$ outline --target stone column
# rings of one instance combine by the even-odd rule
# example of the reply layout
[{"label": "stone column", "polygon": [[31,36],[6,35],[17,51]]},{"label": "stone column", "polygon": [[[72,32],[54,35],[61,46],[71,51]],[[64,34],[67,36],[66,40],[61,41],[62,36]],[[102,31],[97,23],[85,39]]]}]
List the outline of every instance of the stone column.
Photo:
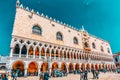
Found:
[{"label": "stone column", "polygon": [[27,76],[27,68],[25,68],[24,75],[25,76]]},{"label": "stone column", "polygon": [[19,53],[19,58],[21,58],[21,47]]},{"label": "stone column", "polygon": [[41,59],[41,50],[39,53],[39,59]]},{"label": "stone column", "polygon": [[62,60],[64,60],[64,51],[62,51]]},{"label": "stone column", "polygon": [[39,66],[38,69],[38,76],[39,76],[41,68],[41,66]]},{"label": "stone column", "polygon": [[26,65],[25,64],[24,75],[25,76],[27,76],[27,70],[28,66]]},{"label": "stone column", "polygon": [[28,58],[28,54],[29,50],[27,48],[27,53],[26,58]]},{"label": "stone column", "polygon": [[74,52],[72,52],[72,55],[73,59],[72,59],[74,62]]},{"label": "stone column", "polygon": [[61,50],[58,51],[59,57],[58,55],[59,58],[58,59],[60,60],[60,54]]},{"label": "stone column", "polygon": [[35,49],[34,47],[33,54],[33,58],[35,58]]},{"label": "stone column", "polygon": [[13,46],[10,51],[10,57],[14,56],[13,55]]},{"label": "stone column", "polygon": [[50,61],[51,59],[51,55],[52,49],[50,52]]},{"label": "stone column", "polygon": [[45,54],[44,59],[46,59],[46,51],[48,50],[45,50]]},{"label": "stone column", "polygon": [[71,60],[71,51],[69,54],[70,62]]},{"label": "stone column", "polygon": [[54,52],[54,59],[56,59],[56,49]]},{"label": "stone column", "polygon": [[67,57],[68,51],[66,51],[66,60],[68,60],[68,55]]}]

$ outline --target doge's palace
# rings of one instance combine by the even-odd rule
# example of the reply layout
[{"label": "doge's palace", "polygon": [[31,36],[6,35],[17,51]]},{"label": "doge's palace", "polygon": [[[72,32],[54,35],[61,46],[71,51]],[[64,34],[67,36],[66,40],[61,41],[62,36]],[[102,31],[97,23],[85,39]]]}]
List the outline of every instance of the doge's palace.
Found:
[{"label": "doge's palace", "polygon": [[44,72],[49,70],[52,71],[56,69],[58,69],[69,73],[74,71],[75,70],[77,71],[81,69],[86,69],[90,70],[92,69],[103,70],[101,69],[111,70],[115,69],[115,65],[113,61],[112,53],[111,48],[109,42],[97,37],[92,35],[86,31],[82,25],[81,31],[75,28],[57,20],[34,11],[32,8],[32,10],[27,7],[24,7],[18,0],[16,3],[16,13],[14,23],[10,48],[11,48],[9,57],[8,58],[7,62],[7,66],[10,71],[17,70],[18,70],[20,75],[18,76],[31,75],[35,75],[37,76],[40,72]]}]

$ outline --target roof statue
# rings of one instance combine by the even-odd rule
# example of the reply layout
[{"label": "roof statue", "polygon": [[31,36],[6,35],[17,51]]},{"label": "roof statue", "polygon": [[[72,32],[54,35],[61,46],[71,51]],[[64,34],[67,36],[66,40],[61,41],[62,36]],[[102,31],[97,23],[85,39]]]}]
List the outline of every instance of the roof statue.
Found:
[{"label": "roof statue", "polygon": [[85,31],[83,24],[82,26],[82,31]]}]

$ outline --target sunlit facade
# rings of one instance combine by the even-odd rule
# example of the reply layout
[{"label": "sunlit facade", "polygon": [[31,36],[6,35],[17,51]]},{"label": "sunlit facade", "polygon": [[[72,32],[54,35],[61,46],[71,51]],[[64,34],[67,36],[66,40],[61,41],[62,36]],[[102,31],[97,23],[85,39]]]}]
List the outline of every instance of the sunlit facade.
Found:
[{"label": "sunlit facade", "polygon": [[51,71],[56,69],[57,68],[63,71],[67,72],[71,72],[75,70],[86,69],[90,69],[88,70],[95,69],[100,69],[100,70],[105,68],[108,70],[116,69],[113,60],[112,53],[109,42],[106,41],[102,39],[96,37],[90,34],[83,28],[80,30],[75,29],[75,28],[62,23],[56,20],[43,15],[42,13],[41,16],[38,12],[34,12],[34,10],[28,10],[30,9],[28,7],[24,8],[23,7],[18,0],[16,6],[16,13],[13,30],[12,34],[12,38],[10,48],[11,48],[10,55],[7,61],[7,66],[10,71],[18,69],[21,73],[21,75],[37,75],[42,71],[44,72],[49,70]]}]

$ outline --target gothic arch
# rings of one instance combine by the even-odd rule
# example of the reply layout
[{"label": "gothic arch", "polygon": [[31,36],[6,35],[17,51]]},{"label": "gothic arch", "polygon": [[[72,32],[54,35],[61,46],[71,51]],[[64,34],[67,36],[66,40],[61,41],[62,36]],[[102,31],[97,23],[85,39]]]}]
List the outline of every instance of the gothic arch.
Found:
[{"label": "gothic arch", "polygon": [[48,71],[48,63],[47,62],[43,62],[41,66],[41,71],[44,72]]},{"label": "gothic arch", "polygon": [[34,61],[33,61],[29,63],[27,71],[28,73],[28,75],[38,75],[38,63]]},{"label": "gothic arch", "polygon": [[27,53],[27,49],[26,45],[23,45],[21,52],[21,54],[26,55]]},{"label": "gothic arch", "polygon": [[36,57],[39,56],[39,47],[36,47],[35,50],[35,55]]},{"label": "gothic arch", "polygon": [[70,73],[73,72],[74,68],[74,64],[73,63],[69,63],[69,68],[68,68]]},{"label": "gothic arch", "polygon": [[33,47],[31,46],[30,45],[28,55],[33,55]]},{"label": "gothic arch", "polygon": [[67,72],[67,66],[65,62],[64,61],[61,65],[61,69],[63,72]]},{"label": "gothic arch", "polygon": [[54,62],[52,65],[52,70],[54,70],[58,69],[58,65],[59,66],[57,62]]},{"label": "gothic arch", "polygon": [[15,54],[19,54],[20,50],[20,48],[19,44],[16,44],[14,48],[13,54],[14,53]]}]

